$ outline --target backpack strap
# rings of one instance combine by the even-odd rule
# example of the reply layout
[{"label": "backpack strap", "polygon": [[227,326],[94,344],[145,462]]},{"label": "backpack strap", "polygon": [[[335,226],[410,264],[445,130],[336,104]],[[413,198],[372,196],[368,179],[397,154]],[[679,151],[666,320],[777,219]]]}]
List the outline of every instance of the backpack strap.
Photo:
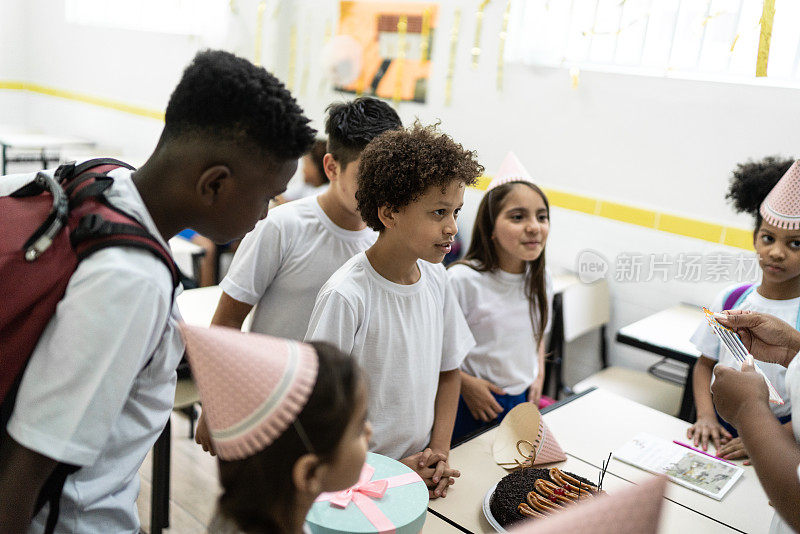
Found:
[{"label": "backpack strap", "polygon": [[122,167],[131,170],[135,170],[134,167],[124,162],[111,158],[95,158],[79,164],[73,161],[62,165],[57,168],[55,172],[55,176],[64,186],[75,177],[85,173],[90,170],[100,174],[105,173],[116,168]]},{"label": "backpack strap", "polygon": [[744,284],[733,289],[725,298],[723,302],[723,310],[733,309],[741,303],[747,295],[751,293],[754,288],[754,284]]},{"label": "backpack strap", "polygon": [[179,271],[171,256],[145,228],[131,224],[108,221],[95,212],[81,218],[77,227],[70,235],[70,241],[73,247],[77,251],[79,262],[99,250],[114,246],[123,246],[143,249],[150,252],[165,264],[172,278],[173,292],[177,287],[180,281]]}]

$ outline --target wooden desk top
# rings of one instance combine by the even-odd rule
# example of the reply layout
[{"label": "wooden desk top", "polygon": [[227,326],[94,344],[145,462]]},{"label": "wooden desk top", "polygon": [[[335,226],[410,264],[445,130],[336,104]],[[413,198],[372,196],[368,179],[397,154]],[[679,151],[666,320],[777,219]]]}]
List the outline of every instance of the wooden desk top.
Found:
[{"label": "wooden desk top", "polygon": [[438,517],[429,511],[420,534],[461,534],[462,531],[452,525],[446,521]]},{"label": "wooden desk top", "polygon": [[[646,432],[665,439],[687,442],[686,433],[689,423],[603,390],[597,389],[543,416],[544,420],[566,452],[576,456],[593,465],[600,466],[609,453],[617,449],[639,432]],[[675,484],[669,484],[666,496],[673,501],[719,522],[748,533],[767,532],[773,513],[753,467],[744,465],[745,472],[742,477],[720,502]],[[609,472],[633,482],[637,482],[653,475],[612,458]]]},{"label": "wooden desk top", "polygon": [[27,149],[57,148],[67,146],[95,146],[94,142],[86,139],[68,136],[59,136],[43,134],[31,133],[0,132],[0,145],[5,145],[11,147]]},{"label": "wooden desk top", "polygon": [[[451,465],[460,469],[462,474],[455,484],[449,489],[447,498],[430,501],[429,508],[443,515],[471,532],[488,534],[495,532],[483,515],[482,504],[488,490],[508,473],[493,462],[491,448],[496,430],[491,430],[451,450]],[[729,533],[736,532],[725,525],[697,513],[676,502],[665,500],[661,521],[660,532],[686,534],[692,532],[715,533]],[[600,472],[598,468],[573,456],[568,456],[568,461],[557,464],[550,464],[596,481]],[[604,481],[604,489],[610,492],[629,486],[631,482],[608,472]]]},{"label": "wooden desk top", "polygon": [[626,338],[683,354],[690,358],[696,359],[701,354],[689,340],[691,336],[704,319],[704,315],[701,308],[684,304],[680,304],[657,313],[635,322],[620,329],[618,333],[618,341],[630,344]]}]

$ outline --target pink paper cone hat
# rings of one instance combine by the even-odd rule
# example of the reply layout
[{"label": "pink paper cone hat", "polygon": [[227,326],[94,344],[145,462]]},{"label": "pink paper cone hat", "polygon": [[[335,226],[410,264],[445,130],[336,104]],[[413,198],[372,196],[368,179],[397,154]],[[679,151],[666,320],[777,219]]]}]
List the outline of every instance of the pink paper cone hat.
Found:
[{"label": "pink paper cone hat", "polygon": [[541,414],[534,403],[527,402],[519,404],[510,410],[498,427],[492,447],[492,452],[495,462],[506,469],[515,469],[522,466],[540,465],[565,461],[567,458],[562,448],[542,418]]},{"label": "pink paper cone hat", "polygon": [[794,230],[800,229],[800,160],[797,160],[788,170],[770,192],[760,206],[760,213],[764,220],[770,224],[779,228]]},{"label": "pink paper cone hat", "polygon": [[657,533],[667,478],[662,475],[651,479],[639,485],[634,485],[609,495],[583,501],[544,519],[532,519],[523,526],[511,531],[512,534],[576,534],[588,532],[595,534],[653,534]]},{"label": "pink paper cone hat", "polygon": [[314,349],[309,345],[295,341],[219,327],[203,328],[184,324],[181,328],[193,376],[197,384],[210,434],[218,456],[224,460],[237,460],[251,456],[267,447],[291,425],[306,403],[316,381],[318,362]]},{"label": "pink paper cone hat", "polygon": [[534,183],[533,179],[521,163],[513,152],[508,152],[498,171],[487,187],[487,191],[506,183],[521,181]]}]

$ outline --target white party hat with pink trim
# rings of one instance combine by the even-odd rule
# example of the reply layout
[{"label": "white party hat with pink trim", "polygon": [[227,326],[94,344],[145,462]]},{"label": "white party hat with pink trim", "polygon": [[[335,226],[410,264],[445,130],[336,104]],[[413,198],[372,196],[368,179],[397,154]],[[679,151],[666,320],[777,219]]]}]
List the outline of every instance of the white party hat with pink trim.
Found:
[{"label": "white party hat with pink trim", "polygon": [[487,187],[487,191],[506,183],[520,181],[534,183],[533,179],[521,163],[514,153],[510,151],[506,156],[501,165],[498,171]]},{"label": "white party hat with pink trim", "polygon": [[760,206],[760,213],[764,220],[770,224],[779,228],[794,230],[800,229],[800,160],[797,160],[787,171],[770,192]]},{"label": "white party hat with pink trim", "polygon": [[248,457],[264,449],[280,436],[295,419],[307,402],[316,381],[318,362],[314,348],[305,343],[258,334],[241,332],[232,328],[215,327],[205,328],[180,324],[181,331],[186,344],[186,351],[194,378],[199,390],[205,416],[216,452],[222,460],[236,460]]}]

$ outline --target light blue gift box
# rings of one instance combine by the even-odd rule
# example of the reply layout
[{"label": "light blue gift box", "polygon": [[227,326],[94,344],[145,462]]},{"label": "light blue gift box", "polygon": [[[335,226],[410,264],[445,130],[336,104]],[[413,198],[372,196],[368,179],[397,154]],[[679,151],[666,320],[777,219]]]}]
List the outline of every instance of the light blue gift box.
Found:
[{"label": "light blue gift box", "polygon": [[[420,478],[417,482],[388,488],[382,498],[371,500],[394,525],[396,534],[418,534],[425,522],[429,498],[427,487]],[[346,533],[363,534],[380,534],[376,528],[365,516],[355,503],[351,502],[344,509],[334,506],[328,501],[319,501],[313,505],[306,518],[306,522],[313,534],[342,534]],[[367,453],[366,462],[376,470],[371,480],[375,481],[414,472],[409,468],[396,460],[374,453]]]}]

